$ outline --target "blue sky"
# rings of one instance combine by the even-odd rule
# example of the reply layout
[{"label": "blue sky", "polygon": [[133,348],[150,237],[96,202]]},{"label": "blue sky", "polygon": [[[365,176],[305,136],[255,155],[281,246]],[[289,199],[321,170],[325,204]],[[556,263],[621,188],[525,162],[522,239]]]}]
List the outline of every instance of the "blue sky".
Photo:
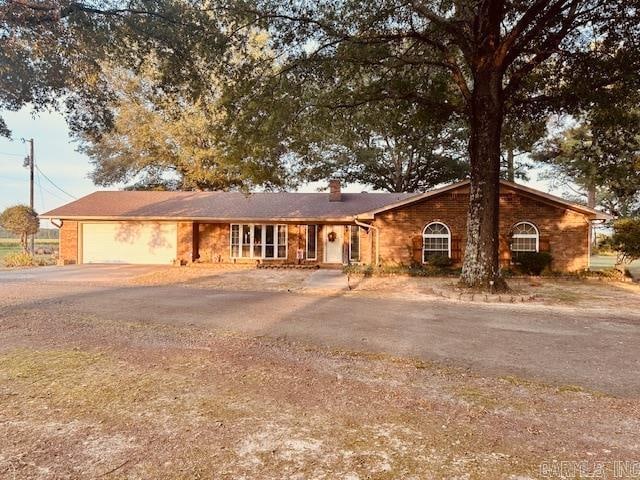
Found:
[{"label": "blue sky", "polygon": [[[34,117],[28,108],[17,112],[1,112],[13,135],[12,140],[0,138],[0,211],[9,206],[20,203],[29,204],[29,170],[22,165],[28,150],[28,144],[21,142],[22,138],[34,138],[36,164],[45,175],[64,191],[77,198],[97,190],[88,177],[91,167],[88,157],[76,151],[77,145],[72,141],[64,118],[57,112],[44,112]],[[36,171],[35,194],[35,210],[41,213],[60,206],[74,199],[61,192]],[[537,174],[533,171],[531,175],[532,181],[527,184],[545,191],[549,190],[546,182],[537,181]],[[308,191],[316,191],[320,184],[309,184],[301,190]],[[350,191],[363,191],[363,186],[351,185],[344,189]],[[114,185],[109,189],[119,189],[122,185]]]},{"label": "blue sky", "polygon": [[[28,151],[28,144],[22,142],[22,138],[34,138],[36,164],[45,175],[66,192],[78,198],[97,189],[87,177],[90,170],[89,158],[75,151],[77,146],[71,141],[66,123],[59,113],[42,113],[34,118],[26,108],[18,112],[2,112],[3,117],[12,131],[12,139],[0,138],[0,211],[8,206],[20,203],[29,204],[29,170],[23,166],[23,161]],[[58,190],[36,171],[35,192],[35,209],[39,212],[47,211],[74,199]]]}]

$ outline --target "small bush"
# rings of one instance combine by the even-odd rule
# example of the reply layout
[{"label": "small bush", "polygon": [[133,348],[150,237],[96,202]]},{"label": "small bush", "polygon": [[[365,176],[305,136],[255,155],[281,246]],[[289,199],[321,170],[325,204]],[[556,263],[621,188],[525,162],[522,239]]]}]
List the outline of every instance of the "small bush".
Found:
[{"label": "small bush", "polygon": [[446,268],[413,263],[409,266],[398,264],[385,264],[376,267],[371,265],[348,265],[343,268],[343,272],[347,274],[354,274],[363,275],[367,277],[374,276],[382,276],[405,275],[417,277],[455,276],[460,274],[460,270]]},{"label": "small bush", "polygon": [[429,256],[427,260],[427,264],[439,268],[446,268],[450,267],[453,263],[452,259],[446,255],[438,254]]},{"label": "small bush", "polygon": [[616,268],[607,268],[593,273],[597,274],[597,277],[600,278],[616,280],[622,280],[625,278],[627,270],[624,272]]},{"label": "small bush", "polygon": [[4,262],[5,266],[10,267],[18,267],[35,266],[36,262],[35,258],[31,254],[24,252],[16,252],[8,254],[4,258]]},{"label": "small bush", "polygon": [[518,255],[516,261],[517,267],[523,274],[540,276],[543,271],[550,269],[552,258],[551,254],[547,252],[523,252]]},{"label": "small bush", "polygon": [[637,259],[640,259],[640,218],[625,218],[617,220],[614,224],[614,233],[611,240],[612,246],[618,253],[618,263],[624,264],[630,263]]}]

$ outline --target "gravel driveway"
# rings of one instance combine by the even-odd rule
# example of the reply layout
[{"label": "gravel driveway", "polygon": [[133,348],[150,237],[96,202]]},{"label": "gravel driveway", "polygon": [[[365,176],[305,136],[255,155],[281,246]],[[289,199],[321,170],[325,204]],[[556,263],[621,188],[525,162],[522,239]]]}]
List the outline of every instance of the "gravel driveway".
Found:
[{"label": "gravel driveway", "polygon": [[[554,384],[570,384],[620,395],[634,395],[640,393],[640,350],[640,313],[619,313],[611,308],[593,311],[535,305],[476,305],[435,300],[415,301],[361,297],[341,294],[317,295],[271,291],[227,291],[179,286],[132,286],[115,282],[88,284],[86,280],[100,276],[80,269],[77,278],[63,268],[66,277],[54,279],[46,271],[30,291],[24,285],[34,284],[34,278],[0,271],[0,288],[4,292],[5,313],[29,310],[57,312],[61,310],[124,322],[152,323],[239,332],[304,341],[322,346],[376,352],[438,361],[494,375],[516,375]],[[68,282],[74,278],[82,279],[71,287]]]}]

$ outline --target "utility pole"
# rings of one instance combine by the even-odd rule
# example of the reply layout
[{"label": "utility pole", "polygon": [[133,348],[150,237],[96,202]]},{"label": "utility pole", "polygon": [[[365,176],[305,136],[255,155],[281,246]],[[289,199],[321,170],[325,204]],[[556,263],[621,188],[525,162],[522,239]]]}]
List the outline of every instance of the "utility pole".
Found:
[{"label": "utility pole", "polygon": [[[28,166],[30,169],[30,206],[33,211],[34,207],[34,142],[33,138],[26,140],[30,145],[29,156],[25,160],[25,166]],[[31,250],[31,254],[35,254],[35,234],[31,236],[30,246]]]}]

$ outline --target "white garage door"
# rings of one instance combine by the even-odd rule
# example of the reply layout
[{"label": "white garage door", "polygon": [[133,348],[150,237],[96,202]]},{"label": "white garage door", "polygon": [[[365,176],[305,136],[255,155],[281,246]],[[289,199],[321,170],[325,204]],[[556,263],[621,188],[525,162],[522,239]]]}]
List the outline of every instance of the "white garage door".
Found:
[{"label": "white garage door", "polygon": [[140,222],[122,222],[106,223],[83,223],[82,228],[82,263],[117,263],[140,264],[169,264],[176,258],[177,228],[176,223]]}]

